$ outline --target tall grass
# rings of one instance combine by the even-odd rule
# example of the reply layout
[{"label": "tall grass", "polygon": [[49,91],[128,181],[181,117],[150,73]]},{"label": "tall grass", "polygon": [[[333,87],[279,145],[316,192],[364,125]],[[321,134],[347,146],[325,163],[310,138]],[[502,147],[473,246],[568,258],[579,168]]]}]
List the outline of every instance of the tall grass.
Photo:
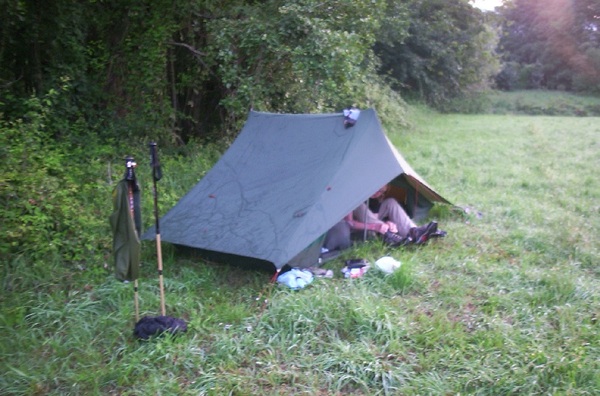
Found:
[{"label": "tall grass", "polygon": [[[600,283],[599,279],[600,181],[597,175],[600,129],[599,118],[440,115],[421,109],[412,109],[410,129],[385,124],[389,134],[406,158],[430,184],[460,208],[437,207],[432,216],[449,235],[420,248],[387,249],[375,240],[357,247],[325,266],[335,271],[334,279],[317,279],[305,289],[296,292],[268,281],[272,273],[204,262],[180,254],[167,244],[163,245],[167,315],[184,318],[190,326],[187,334],[141,343],[132,339],[134,318],[132,285],[116,282],[102,256],[97,258],[98,265],[66,278],[43,277],[20,270],[20,285],[31,285],[12,293],[3,288],[0,316],[0,390],[7,395],[153,394],[170,395],[308,395],[539,394],[591,395],[600,393]],[[197,180],[214,158],[214,150],[204,156],[164,156],[165,176],[160,186],[168,207]],[[153,243],[144,244],[143,276],[139,283],[142,314],[157,315],[159,303]],[[403,263],[398,271],[388,276],[373,268],[361,279],[344,279],[340,270],[346,258],[363,257],[373,262],[382,255],[390,255]],[[12,274],[27,262],[12,262]],[[60,272],[61,263],[49,262],[48,266]]]},{"label": "tall grass", "polygon": [[469,108],[493,114],[547,115],[568,116],[600,116],[600,97],[596,96],[583,96],[565,92],[534,90],[528,90],[526,91],[519,91],[507,92],[495,91],[477,98],[475,103],[470,103]]}]

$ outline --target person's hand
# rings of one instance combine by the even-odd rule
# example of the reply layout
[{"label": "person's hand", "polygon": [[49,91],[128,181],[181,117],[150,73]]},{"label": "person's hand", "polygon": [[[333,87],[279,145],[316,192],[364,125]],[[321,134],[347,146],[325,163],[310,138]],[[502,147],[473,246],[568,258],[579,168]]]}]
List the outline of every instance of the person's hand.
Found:
[{"label": "person's hand", "polygon": [[390,228],[389,224],[387,223],[375,223],[376,225],[376,230],[378,233],[385,234]]},{"label": "person's hand", "polygon": [[399,232],[398,231],[397,225],[394,222],[388,221],[385,223],[387,224],[389,228],[389,232],[395,233]]}]

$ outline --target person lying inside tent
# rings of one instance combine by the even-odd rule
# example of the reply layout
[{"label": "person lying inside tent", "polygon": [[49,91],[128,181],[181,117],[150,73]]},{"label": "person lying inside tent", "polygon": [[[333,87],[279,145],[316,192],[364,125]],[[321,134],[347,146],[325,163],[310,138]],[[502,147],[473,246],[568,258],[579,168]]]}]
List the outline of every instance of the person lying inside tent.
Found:
[{"label": "person lying inside tent", "polygon": [[369,198],[369,205],[363,203],[330,229],[326,235],[323,246],[327,251],[342,250],[352,246],[352,234],[368,232],[369,238],[379,234],[388,246],[399,246],[411,244],[422,244],[432,237],[443,236],[447,233],[438,230],[437,223],[433,221],[423,226],[417,226],[395,198],[386,196],[390,186],[386,184]]}]

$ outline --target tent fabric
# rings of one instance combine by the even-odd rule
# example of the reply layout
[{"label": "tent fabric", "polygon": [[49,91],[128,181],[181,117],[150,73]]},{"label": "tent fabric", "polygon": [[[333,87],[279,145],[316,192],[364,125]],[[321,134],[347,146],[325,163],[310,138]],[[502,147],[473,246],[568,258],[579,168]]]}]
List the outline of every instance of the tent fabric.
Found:
[{"label": "tent fabric", "polygon": [[[267,261],[279,269],[290,263],[300,266],[316,265],[320,251],[319,243],[330,228],[385,184],[393,180],[409,189],[408,195],[430,205],[432,201],[448,202],[438,194],[408,165],[383,132],[379,119],[373,109],[362,110],[355,126],[345,128],[343,114],[277,114],[252,111],[238,137],[211,170],[160,220],[162,241],[215,252]],[[153,228],[144,233],[143,239],[153,239]]]}]

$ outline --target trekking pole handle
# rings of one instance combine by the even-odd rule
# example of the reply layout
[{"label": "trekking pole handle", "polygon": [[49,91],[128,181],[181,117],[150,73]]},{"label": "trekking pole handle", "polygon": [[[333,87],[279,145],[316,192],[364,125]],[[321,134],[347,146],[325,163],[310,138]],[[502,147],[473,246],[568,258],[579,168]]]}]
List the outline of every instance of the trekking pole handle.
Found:
[{"label": "trekking pole handle", "polygon": [[153,142],[149,143],[150,150],[151,162],[150,164],[152,169],[153,180],[156,181],[160,180],[162,176],[162,173],[160,163],[158,159],[157,147],[157,143],[156,142]]},{"label": "trekking pole handle", "polygon": [[135,180],[135,176],[134,169],[137,165],[132,156],[126,156],[125,159],[126,172],[125,177],[126,180],[131,181]]},{"label": "trekking pole handle", "polygon": [[162,176],[160,169],[160,165],[158,159],[157,149],[157,145],[154,141],[149,144],[150,149],[151,163],[153,178],[153,186],[154,208],[154,212],[156,233],[160,234],[159,220],[158,213],[158,203],[157,182]]}]

